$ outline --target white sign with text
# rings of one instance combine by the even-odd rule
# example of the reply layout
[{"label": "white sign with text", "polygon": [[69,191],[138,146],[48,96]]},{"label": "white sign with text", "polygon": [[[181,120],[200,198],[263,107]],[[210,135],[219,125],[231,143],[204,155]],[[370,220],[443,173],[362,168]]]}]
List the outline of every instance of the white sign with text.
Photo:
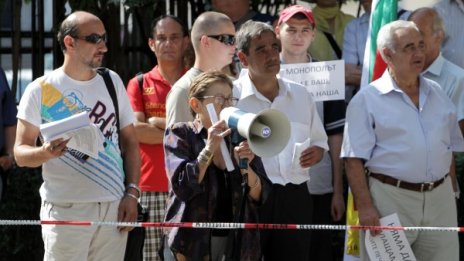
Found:
[{"label": "white sign with text", "polygon": [[[370,230],[365,232],[365,243],[367,252],[370,260],[381,261],[417,261],[403,230],[383,230],[378,236],[371,236]],[[381,226],[401,226],[399,219],[396,213],[381,218],[380,221]]]},{"label": "white sign with text", "polygon": [[293,64],[281,64],[280,76],[282,77],[301,84],[306,87],[311,94],[314,101],[341,100],[345,100],[345,69],[343,60],[334,60],[332,61],[305,63]]}]

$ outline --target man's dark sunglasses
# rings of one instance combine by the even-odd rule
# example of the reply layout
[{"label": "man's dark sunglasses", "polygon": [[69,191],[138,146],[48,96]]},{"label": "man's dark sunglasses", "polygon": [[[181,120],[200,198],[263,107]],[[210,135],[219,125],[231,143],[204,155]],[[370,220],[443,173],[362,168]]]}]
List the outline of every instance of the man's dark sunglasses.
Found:
[{"label": "man's dark sunglasses", "polygon": [[102,41],[106,43],[107,41],[107,35],[106,33],[102,35],[97,34],[93,33],[87,36],[81,37],[74,37],[72,38],[83,40],[89,43],[96,44],[98,44],[102,42]]},{"label": "man's dark sunglasses", "polygon": [[209,37],[217,40],[222,43],[226,45],[234,45],[235,43],[235,36],[233,35],[224,34],[220,35],[206,35]]}]

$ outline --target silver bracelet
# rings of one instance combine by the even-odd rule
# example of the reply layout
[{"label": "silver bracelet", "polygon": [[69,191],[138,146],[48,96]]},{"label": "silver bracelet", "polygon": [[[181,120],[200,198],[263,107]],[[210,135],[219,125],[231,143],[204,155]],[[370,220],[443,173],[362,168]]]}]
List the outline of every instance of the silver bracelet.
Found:
[{"label": "silver bracelet", "polygon": [[138,197],[137,197],[131,193],[127,192],[123,195],[126,196],[130,197],[136,200],[137,201],[138,201]]},{"label": "silver bracelet", "polygon": [[126,187],[126,190],[130,188],[132,188],[136,190],[140,198],[141,194],[141,189],[134,183],[128,183]]}]

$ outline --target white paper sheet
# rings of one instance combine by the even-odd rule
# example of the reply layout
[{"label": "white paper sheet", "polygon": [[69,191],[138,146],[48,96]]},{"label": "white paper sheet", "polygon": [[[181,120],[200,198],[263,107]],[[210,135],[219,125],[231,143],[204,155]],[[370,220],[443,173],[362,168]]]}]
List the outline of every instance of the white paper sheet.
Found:
[{"label": "white paper sheet", "polygon": [[83,112],[61,120],[43,124],[40,125],[40,130],[45,142],[49,142],[61,138],[65,140],[70,139],[67,145],[67,147],[81,152],[94,158],[98,159],[98,151],[104,150],[103,145],[104,139],[103,135],[96,124],[91,123],[87,112]]},{"label": "white paper sheet", "polygon": [[306,149],[310,147],[310,138],[309,138],[302,143],[295,143],[293,152],[292,161],[292,170],[299,171],[304,171],[309,169],[311,167],[303,168],[301,167],[300,163],[300,159],[302,152]]},{"label": "white paper sheet", "polygon": [[[367,252],[370,260],[375,261],[387,261],[391,260],[412,261],[416,261],[416,259],[408,241],[405,234],[403,230],[383,230],[379,235],[373,237],[369,231],[366,231],[365,235],[365,243]],[[380,219],[381,226],[402,226],[396,213],[395,213],[388,216],[386,216]]]},{"label": "white paper sheet", "polygon": [[[234,170],[235,168],[231,159],[231,157],[228,150],[224,140],[222,140],[220,146],[221,152],[226,165],[227,170],[230,172]],[[214,124],[219,120],[213,104],[211,103],[206,105],[212,124]]]}]

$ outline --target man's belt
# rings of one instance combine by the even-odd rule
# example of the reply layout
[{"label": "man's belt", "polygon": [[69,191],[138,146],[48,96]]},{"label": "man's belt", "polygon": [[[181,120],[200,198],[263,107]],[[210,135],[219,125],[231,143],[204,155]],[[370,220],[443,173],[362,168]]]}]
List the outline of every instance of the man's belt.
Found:
[{"label": "man's belt", "polygon": [[390,176],[385,175],[377,173],[372,173],[372,171],[369,175],[383,183],[387,184],[408,190],[419,192],[430,191],[442,184],[448,175],[447,173],[443,178],[438,180],[434,182],[418,183],[412,183],[404,181],[399,180]]}]

